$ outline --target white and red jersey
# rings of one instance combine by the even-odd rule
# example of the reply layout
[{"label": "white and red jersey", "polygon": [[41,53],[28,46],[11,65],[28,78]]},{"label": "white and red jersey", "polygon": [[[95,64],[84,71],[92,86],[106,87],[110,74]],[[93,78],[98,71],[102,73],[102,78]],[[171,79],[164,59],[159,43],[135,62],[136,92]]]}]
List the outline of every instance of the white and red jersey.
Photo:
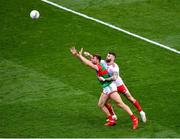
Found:
[{"label": "white and red jersey", "polygon": [[100,63],[106,67],[110,76],[112,76],[114,72],[117,72],[118,76],[118,78],[114,81],[113,81],[116,85],[117,87],[123,85],[124,84],[119,74],[119,66],[115,63],[114,63],[110,65],[108,65],[108,64],[105,60],[101,60]]}]

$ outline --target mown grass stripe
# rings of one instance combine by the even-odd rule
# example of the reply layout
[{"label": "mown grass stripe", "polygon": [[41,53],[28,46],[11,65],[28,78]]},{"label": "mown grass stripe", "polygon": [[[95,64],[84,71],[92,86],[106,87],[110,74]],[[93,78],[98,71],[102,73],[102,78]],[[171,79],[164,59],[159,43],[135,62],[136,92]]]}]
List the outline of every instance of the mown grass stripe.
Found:
[{"label": "mown grass stripe", "polygon": [[64,10],[80,16],[85,18],[96,22],[102,24],[111,28],[119,31],[134,37],[150,43],[158,46],[162,48],[166,49],[175,53],[180,54],[180,51],[177,50],[168,46],[162,44],[149,39],[133,33],[128,31],[116,26],[106,22],[102,21],[98,19],[96,19],[87,15],[81,13],[65,7],[53,2],[46,0],[40,0],[42,1],[49,4]]}]

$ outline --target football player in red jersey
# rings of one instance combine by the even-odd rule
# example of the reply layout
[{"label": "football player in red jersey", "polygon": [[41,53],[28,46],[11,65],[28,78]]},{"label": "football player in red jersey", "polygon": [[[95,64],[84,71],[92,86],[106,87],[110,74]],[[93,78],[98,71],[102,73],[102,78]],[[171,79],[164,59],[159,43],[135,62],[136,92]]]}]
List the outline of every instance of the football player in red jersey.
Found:
[{"label": "football player in red jersey", "polygon": [[[111,52],[109,52],[106,57],[106,60],[101,60],[101,62],[100,63],[105,66],[108,70],[108,72],[111,77],[104,80],[107,80],[112,81],[116,84],[118,92],[119,92],[126,96],[127,99],[137,108],[140,113],[141,118],[144,123],[145,123],[147,119],[146,120],[146,115],[144,111],[142,109],[138,101],[133,97],[124,83],[122,79],[119,74],[119,66],[115,63],[116,55],[115,53]],[[110,103],[106,103],[105,105],[113,117],[113,119],[117,120],[117,117]],[[85,56],[93,57],[92,56],[89,52],[84,52]],[[98,78],[101,80],[102,80],[102,78]]]},{"label": "football player in red jersey", "polygon": [[103,112],[105,113],[108,118],[108,122],[104,125],[109,126],[111,126],[116,124],[115,120],[112,117],[112,116],[109,111],[105,105],[107,101],[109,98],[113,100],[117,105],[117,106],[121,108],[129,114],[131,119],[133,123],[133,129],[136,129],[138,126],[138,118],[134,115],[130,109],[122,100],[120,96],[117,92],[117,88],[115,83],[107,78],[111,78],[108,73],[107,68],[105,68],[101,63],[100,65],[101,57],[98,55],[92,55],[91,60],[91,61],[86,58],[82,55],[83,50],[82,48],[80,52],[78,52],[74,47],[70,49],[71,53],[77,57],[79,59],[85,64],[92,68],[92,69],[96,70],[97,74],[97,75],[100,80],[99,80],[101,85],[103,89],[103,91],[99,99],[98,105]]}]

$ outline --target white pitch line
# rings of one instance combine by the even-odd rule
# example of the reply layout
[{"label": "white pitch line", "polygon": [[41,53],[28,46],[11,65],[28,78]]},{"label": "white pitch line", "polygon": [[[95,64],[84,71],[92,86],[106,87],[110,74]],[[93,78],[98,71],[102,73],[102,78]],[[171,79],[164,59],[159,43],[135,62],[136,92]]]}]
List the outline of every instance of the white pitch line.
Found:
[{"label": "white pitch line", "polygon": [[146,38],[130,32],[118,27],[108,23],[102,21],[98,19],[96,19],[92,17],[86,15],[75,11],[60,5],[50,1],[46,0],[40,0],[42,1],[49,4],[64,10],[80,16],[85,18],[96,22],[104,25],[119,31],[127,34],[140,39],[150,43],[166,49],[170,51],[175,52],[175,53],[180,54],[180,51],[179,51],[175,49],[159,43]]}]

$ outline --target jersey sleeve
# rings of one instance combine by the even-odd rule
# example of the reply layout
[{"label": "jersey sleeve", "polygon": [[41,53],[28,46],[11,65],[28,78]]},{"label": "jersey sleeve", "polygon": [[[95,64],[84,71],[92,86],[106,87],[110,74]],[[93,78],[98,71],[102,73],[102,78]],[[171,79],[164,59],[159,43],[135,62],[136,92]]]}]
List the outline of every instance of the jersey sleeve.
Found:
[{"label": "jersey sleeve", "polygon": [[114,72],[120,73],[119,72],[119,68],[117,64],[114,64],[112,69],[113,71]]}]

